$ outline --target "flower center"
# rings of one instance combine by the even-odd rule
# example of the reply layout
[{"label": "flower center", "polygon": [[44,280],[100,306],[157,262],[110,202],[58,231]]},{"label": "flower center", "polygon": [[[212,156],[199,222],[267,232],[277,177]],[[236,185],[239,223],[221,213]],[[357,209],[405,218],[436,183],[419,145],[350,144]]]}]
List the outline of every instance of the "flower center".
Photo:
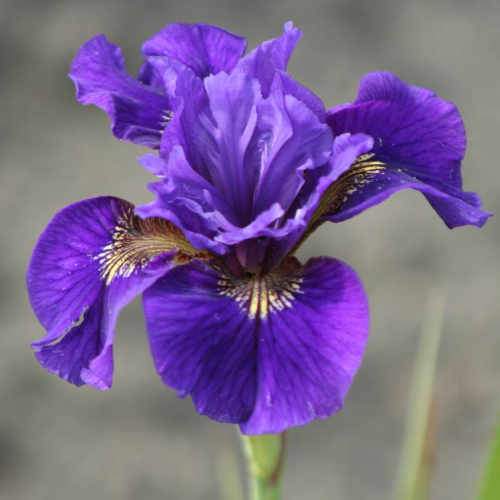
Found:
[{"label": "flower center", "polygon": [[223,273],[218,281],[218,293],[234,300],[250,319],[266,319],[269,314],[292,307],[295,299],[298,294],[302,293],[301,286],[303,279],[299,267],[295,265],[291,266],[286,263],[281,267],[263,275],[251,275],[243,277],[236,277],[227,273]]}]

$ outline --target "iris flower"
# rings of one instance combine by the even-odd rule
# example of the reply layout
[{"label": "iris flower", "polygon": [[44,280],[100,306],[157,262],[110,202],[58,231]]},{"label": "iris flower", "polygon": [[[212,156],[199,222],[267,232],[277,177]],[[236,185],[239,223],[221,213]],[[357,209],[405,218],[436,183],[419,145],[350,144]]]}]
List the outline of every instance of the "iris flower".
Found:
[{"label": "iris flower", "polygon": [[139,161],[158,178],[150,187],[155,196],[150,204],[138,206],[108,195],[76,202],[56,214],[38,240],[26,275],[31,304],[47,335],[33,344],[37,360],[45,369],[78,386],[86,384],[102,391],[112,386],[113,346],[117,315],[135,296],[142,294],[149,342],[155,367],[163,382],[182,397],[190,396],[198,412],[218,421],[238,424],[244,434],[276,433],[332,414],[340,409],[364,355],[369,329],[368,298],[353,268],[330,257],[313,258],[303,264],[293,254],[321,223],[344,221],[407,187],[421,192],[449,228],[469,224],[482,227],[490,214],[481,209],[478,195],[462,190],[460,169],[466,146],[464,126],[456,106],[426,89],[407,84],[391,73],[379,72],[363,76],[355,101],[326,110],[320,98],[286,73],[288,60],[302,33],[289,22],[280,37],[264,42],[245,56],[245,40],[218,27],[196,24],[170,24],[142,46],[144,62],[136,79],[127,74],[120,49],[100,34],[83,45],[73,61],[70,74],[80,103],[96,105],[107,113],[115,136],[153,149]]}]

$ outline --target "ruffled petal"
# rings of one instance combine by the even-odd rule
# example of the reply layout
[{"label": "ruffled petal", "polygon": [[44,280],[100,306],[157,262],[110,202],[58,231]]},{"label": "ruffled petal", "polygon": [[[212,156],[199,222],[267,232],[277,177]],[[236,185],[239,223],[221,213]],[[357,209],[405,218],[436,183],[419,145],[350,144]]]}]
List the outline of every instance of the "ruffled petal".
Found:
[{"label": "ruffled petal", "polygon": [[285,234],[282,238],[271,241],[268,246],[266,268],[272,268],[288,254],[293,253],[300,245],[323,221],[323,217],[330,199],[330,191],[336,180],[354,164],[357,158],[371,150],[373,146],[373,141],[371,137],[364,134],[349,134],[345,133],[336,137],[333,143],[332,154],[329,162],[320,168],[305,172],[303,186],[286,214],[286,219],[293,229]]},{"label": "ruffled petal", "polygon": [[366,297],[356,274],[346,265],[334,259],[321,258],[311,260],[303,267],[293,258],[267,276],[239,278],[197,263],[173,270],[144,293],[144,307],[151,348],[156,368],[164,383],[177,390],[180,397],[190,396],[198,412],[221,422],[239,423],[244,433],[253,434],[280,432],[291,426],[303,425],[317,418],[325,418],[340,409],[362,358],[368,335],[368,309]]},{"label": "ruffled petal", "polygon": [[145,168],[154,173],[165,173],[165,179],[159,182],[150,184],[149,188],[157,198],[148,204],[137,207],[136,213],[142,217],[161,217],[170,221],[180,228],[190,242],[197,247],[204,248],[221,255],[227,253],[229,246],[248,239],[263,236],[277,237],[288,233],[290,229],[287,225],[276,229],[271,226],[285,213],[279,203],[274,203],[267,209],[258,214],[250,223],[244,226],[236,225],[232,210],[214,187],[210,184],[187,163],[183,151],[179,146],[172,150],[167,164],[154,155],[146,155],[140,159]]},{"label": "ruffled petal", "polygon": [[152,155],[146,155],[141,158],[141,163],[149,170],[163,178],[160,182],[150,184],[149,188],[157,197],[150,203],[137,207],[136,212],[142,217],[161,217],[170,221],[180,228],[192,244],[200,248],[205,248],[218,254],[225,254],[226,246],[216,239],[222,227],[230,224],[226,215],[231,213],[224,200],[210,183],[190,166],[185,157],[184,151],[181,147],[177,146],[172,149],[167,162],[160,158]]},{"label": "ruffled petal", "polygon": [[287,69],[288,62],[292,54],[294,49],[302,35],[301,31],[292,24],[291,20],[284,24],[284,33],[279,37],[263,42],[247,55],[241,59],[238,65],[249,77],[257,78],[261,86],[263,95],[267,96],[276,73]]},{"label": "ruffled petal", "polygon": [[167,218],[179,226],[193,243],[220,253],[227,252],[215,247],[221,244],[232,245],[259,237],[282,238],[300,226],[304,229],[306,224],[303,220],[279,220],[289,209],[305,183],[305,173],[328,163],[332,150],[332,135],[329,128],[308,105],[286,92],[287,84],[280,74],[276,75],[268,97],[262,97],[258,80],[250,77],[238,66],[231,74],[223,73],[205,78],[204,88],[190,70],[180,75],[177,87],[178,96],[183,103],[164,134],[160,159],[148,159],[146,167],[162,179],[151,187],[158,198],[152,203],[138,209],[141,216],[159,216]]},{"label": "ruffled petal", "polygon": [[185,69],[177,76],[175,87],[175,95],[178,101],[176,111],[171,121],[163,134],[160,149],[160,156],[167,161],[173,149],[178,146],[182,147],[187,160],[203,177],[210,181],[210,173],[206,164],[206,150],[212,150],[215,146],[210,131],[213,126],[206,91],[202,80],[189,69]]},{"label": "ruffled petal", "polygon": [[303,184],[303,170],[319,167],[327,162],[331,153],[331,132],[307,106],[290,94],[286,94],[279,76],[275,78],[267,98],[262,98],[258,82],[238,68],[229,75],[221,74],[207,78],[205,82],[213,124],[208,131],[213,139],[214,148],[206,147],[206,163],[213,183],[236,212],[240,224],[246,224],[276,201],[286,210]]},{"label": "ruffled petal", "polygon": [[306,172],[312,171],[328,163],[332,152],[332,136],[328,128],[308,106],[294,96],[288,93],[281,77],[277,74],[270,91],[269,96],[258,105],[258,128],[257,143],[252,144],[254,149],[259,152],[258,181],[253,193],[253,209],[256,214],[276,200],[287,210],[296,198],[304,183]]},{"label": "ruffled petal", "polygon": [[186,262],[196,255],[203,257],[188,244],[179,231],[168,222],[157,219],[141,220],[133,214],[133,205],[121,199],[110,197],[101,197],[81,201],[67,207],[56,214],[40,237],[32,256],[27,275],[27,283],[31,305],[40,322],[47,331],[46,336],[32,344],[39,362],[47,370],[76,385],[89,384],[98,389],[108,389],[112,383],[113,362],[112,349],[116,320],[121,309],[181,259]]},{"label": "ruffled petal", "polygon": [[142,49],[143,54],[154,64],[160,64],[164,67],[178,63],[189,68],[200,78],[223,71],[230,73],[245,51],[246,43],[245,39],[218,27],[201,24],[185,24],[179,23],[168,25],[158,33],[144,43]]},{"label": "ruffled petal", "polygon": [[[155,148],[159,147],[161,134],[166,125],[171,118],[172,104],[167,96],[160,93],[157,83],[153,85],[146,85],[140,81],[133,78],[126,73],[124,60],[120,48],[110,43],[104,35],[98,35],[87,42],[81,47],[72,64],[69,75],[75,84],[77,98],[79,102],[86,105],[93,104],[107,113],[110,119],[112,130],[115,136],[139,144]],[[144,73],[142,77],[143,81],[148,81]]]},{"label": "ruffled petal", "polygon": [[250,168],[246,168],[245,159],[248,148],[257,126],[257,106],[261,98],[259,85],[257,80],[249,78],[246,74],[240,71],[235,71],[230,74],[222,73],[208,77],[205,81],[205,87],[209,103],[209,108],[207,112],[212,118],[211,122],[206,121],[206,128],[212,139],[211,143],[214,147],[206,147],[204,162],[209,173],[212,183],[232,207],[241,223],[249,223],[252,199],[252,187],[255,183],[257,172]]},{"label": "ruffled petal", "polygon": [[[335,134],[361,132],[374,137],[373,157],[362,159],[344,179],[339,179],[338,196],[329,215],[331,220],[338,221],[346,219],[366,208],[380,202],[394,192],[404,188],[412,188],[421,191],[449,227],[471,224],[481,226],[491,214],[482,210],[479,198],[476,194],[463,192],[460,167],[466,149],[466,136],[461,116],[455,105],[442,99],[429,90],[406,84],[394,75],[382,72],[369,74],[361,82],[358,97],[354,103],[336,107],[329,112],[327,120]],[[370,167],[363,171],[362,165]]]}]

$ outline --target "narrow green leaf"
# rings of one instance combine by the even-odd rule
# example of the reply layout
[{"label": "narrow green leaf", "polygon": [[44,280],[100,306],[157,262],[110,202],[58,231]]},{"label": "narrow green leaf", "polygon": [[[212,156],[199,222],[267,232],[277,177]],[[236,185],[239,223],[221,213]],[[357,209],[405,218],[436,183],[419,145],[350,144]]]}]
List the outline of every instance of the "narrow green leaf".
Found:
[{"label": "narrow green leaf", "polygon": [[497,427],[496,434],[490,445],[490,451],[488,459],[481,483],[478,500],[500,500],[500,422]]},{"label": "narrow green leaf", "polygon": [[422,328],[419,350],[416,358],[413,375],[407,416],[404,442],[398,476],[395,485],[394,500],[428,500],[429,482],[435,446],[434,433],[435,414],[433,400],[433,388],[445,306],[444,292],[440,290],[433,290],[429,297],[428,305]]}]

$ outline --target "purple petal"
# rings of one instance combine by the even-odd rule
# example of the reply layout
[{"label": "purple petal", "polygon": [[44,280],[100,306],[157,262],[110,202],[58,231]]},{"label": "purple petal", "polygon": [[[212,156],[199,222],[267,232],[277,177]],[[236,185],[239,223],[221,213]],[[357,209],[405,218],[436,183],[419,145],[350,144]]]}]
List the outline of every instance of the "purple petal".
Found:
[{"label": "purple petal", "polygon": [[290,21],[284,24],[284,32],[280,37],[266,41],[262,43],[247,55],[243,57],[238,65],[249,77],[253,77],[258,79],[261,85],[263,95],[267,96],[272,83],[277,72],[285,71],[289,60],[295,47],[302,35],[301,31]]},{"label": "purple petal", "polygon": [[287,307],[261,322],[258,333],[259,338],[257,391],[254,409],[249,419],[241,425],[242,432],[248,434],[279,433],[292,426],[303,425],[315,419],[323,419],[340,410],[355,375],[361,363],[368,337],[369,327],[369,315],[367,298],[357,275],[350,267],[340,261],[329,258],[317,258],[309,260],[303,271],[300,293],[296,295],[291,307]]},{"label": "purple petal", "polygon": [[271,228],[272,224],[285,213],[279,204],[275,203],[259,214],[246,226],[235,225],[232,218],[232,210],[214,187],[187,164],[182,148],[176,147],[172,151],[167,164],[154,155],[146,155],[140,160],[146,168],[155,173],[162,172],[166,179],[150,185],[151,191],[157,195],[153,202],[136,208],[136,213],[143,217],[161,217],[175,223],[194,246],[207,249],[218,254],[225,254],[228,250],[227,245],[233,245],[247,239],[262,236],[278,236],[289,232],[289,227]]},{"label": "purple petal", "polygon": [[84,105],[92,104],[104,110],[108,115],[111,121],[112,131],[116,137],[151,147],[158,147],[162,131],[171,116],[171,104],[169,98],[160,94],[155,86],[148,86],[133,78],[126,73],[124,60],[120,49],[109,42],[103,34],[91,39],[81,47],[73,62],[69,76],[74,82],[78,101]]},{"label": "purple petal", "polygon": [[271,268],[301,243],[321,223],[322,205],[329,189],[336,180],[353,165],[357,158],[371,150],[373,146],[372,138],[363,134],[343,134],[336,137],[333,144],[332,155],[329,162],[320,168],[305,172],[305,179],[304,184],[285,216],[289,222],[293,221],[294,230],[289,232],[282,238],[270,242],[267,250],[268,254],[267,268]]},{"label": "purple petal", "polygon": [[202,80],[191,71],[186,69],[178,74],[175,86],[175,94],[178,101],[176,112],[163,135],[160,149],[160,153],[163,158],[168,159],[172,149],[180,145],[183,149],[187,160],[200,174],[209,179],[210,175],[205,164],[205,149],[213,149],[213,138],[210,133],[212,126],[208,98]]},{"label": "purple petal", "polygon": [[320,121],[324,122],[326,117],[326,111],[323,102],[320,97],[315,94],[315,93],[295,80],[288,74],[282,71],[276,73],[280,80],[285,93],[293,96],[307,106],[310,110],[316,114]]},{"label": "purple petal", "polygon": [[139,71],[137,79],[146,86],[158,93],[161,94],[165,93],[166,89],[168,95],[173,95],[174,93],[172,88],[168,87],[166,88],[163,71],[160,71],[156,66],[152,64],[148,61],[145,61],[142,65]]},{"label": "purple petal", "polygon": [[361,187],[354,185],[342,190],[342,195],[336,206],[336,213],[332,215],[331,220],[337,221],[346,219],[366,208],[380,202],[394,192],[409,187],[423,192],[449,227],[470,224],[482,226],[490,214],[481,210],[479,197],[473,193],[462,192],[460,164],[465,152],[466,142],[464,126],[459,112],[455,105],[442,99],[429,90],[406,84],[391,73],[368,74],[361,82],[357,100],[352,104],[338,106],[328,113],[328,121],[334,133],[366,133],[374,138],[373,159],[385,164],[380,176],[376,174],[367,176],[361,183]]},{"label": "purple petal", "polygon": [[227,253],[215,245],[232,245],[258,237],[282,238],[300,225],[305,226],[304,220],[278,221],[290,207],[304,184],[305,171],[316,169],[327,163],[331,154],[332,138],[330,130],[306,104],[286,92],[282,75],[277,74],[267,99],[262,97],[258,80],[249,78],[238,66],[231,74],[221,73],[206,78],[203,87],[190,71],[180,74],[177,87],[178,96],[184,102],[164,134],[161,153],[164,159],[154,160],[148,158],[146,167],[161,177],[161,181],[151,186],[158,198],[152,203],[137,210],[141,216],[160,216],[169,219],[181,228],[192,243],[219,253]]},{"label": "purple petal", "polygon": [[252,190],[257,172],[245,167],[245,157],[251,140],[257,125],[257,103],[261,100],[260,89],[257,80],[250,78],[241,71],[235,71],[229,75],[224,73],[208,77],[205,81],[205,87],[209,101],[210,113],[213,118],[213,122],[207,126],[212,139],[213,147],[206,147],[205,164],[214,185],[235,211],[238,219],[242,223],[248,223],[251,209],[252,197]]},{"label": "purple petal", "polygon": [[[56,214],[40,237],[32,256],[27,275],[27,283],[31,305],[40,322],[47,331],[46,336],[32,344],[38,360],[47,370],[76,385],[88,384],[102,390],[111,387],[113,366],[112,348],[115,324],[120,310],[172,266],[172,246],[165,245],[165,238],[175,236],[159,234],[169,223],[156,221],[142,222],[133,215],[133,205],[123,200],[111,197],[100,197],[81,201],[67,207]],[[144,237],[143,244],[133,245]]]},{"label": "purple petal", "polygon": [[213,125],[207,128],[212,138],[213,147],[205,146],[205,163],[212,182],[233,209],[240,225],[246,225],[276,202],[286,210],[295,197],[303,182],[302,172],[322,165],[327,162],[331,152],[331,132],[308,107],[291,95],[285,93],[281,79],[277,75],[267,98],[262,98],[257,80],[250,78],[238,67],[229,75],[223,73],[206,79],[205,83]]},{"label": "purple petal", "polygon": [[252,410],[255,396],[256,370],[256,340],[254,334],[254,324],[241,314],[235,302],[219,293],[217,284],[219,276],[216,272],[197,264],[185,266],[180,273],[175,269],[169,273],[168,279],[160,280],[143,295],[145,314],[151,349],[157,371],[165,383],[178,391],[179,396],[191,395],[197,411],[221,422],[238,423],[248,418]]},{"label": "purple petal", "polygon": [[368,305],[363,289],[354,271],[344,264],[333,259],[312,259],[303,267],[292,260],[273,274],[263,278],[235,278],[195,263],[173,270],[144,293],[144,307],[153,358],[158,372],[166,384],[177,390],[181,397],[190,395],[198,412],[222,422],[239,423],[244,433],[253,434],[280,432],[291,426],[303,425],[317,418],[325,418],[340,409],[362,358],[368,335]]},{"label": "purple petal", "polygon": [[452,228],[468,224],[480,227],[484,225],[491,214],[482,210],[479,197],[474,193],[461,192],[450,188],[442,189],[436,188],[432,184],[420,181],[417,177],[410,174],[401,169],[382,168],[375,173],[361,174],[358,185],[350,182],[344,183],[342,178],[337,181],[340,187],[337,194],[340,207],[333,210],[327,215],[327,219],[333,222],[340,222],[350,218],[366,209],[382,202],[393,194],[404,189],[413,189],[422,192],[449,228]]},{"label": "purple petal", "polygon": [[315,169],[327,163],[330,159],[332,146],[332,137],[328,128],[304,103],[293,96],[286,93],[279,75],[274,82],[268,98],[262,101],[259,106],[259,134],[255,148],[260,151],[260,169],[258,183],[253,194],[255,214],[270,205],[274,199],[286,209],[290,207],[304,183],[304,172]]},{"label": "purple petal", "polygon": [[203,78],[211,74],[215,74],[221,71],[230,72],[244,53],[246,46],[245,39],[217,27],[203,24],[170,24],[143,44],[142,50],[145,57],[150,59],[153,63],[170,64],[176,62],[190,68],[198,77]]},{"label": "purple petal", "polygon": [[161,217],[170,221],[180,228],[191,243],[196,247],[208,249],[219,254],[226,253],[226,247],[214,238],[220,233],[221,226],[231,224],[222,213],[231,213],[225,202],[211,184],[192,168],[186,160],[183,149],[177,145],[172,151],[167,162],[150,154],[141,158],[141,163],[149,170],[156,174],[161,174],[164,180],[151,184],[149,189],[156,195],[156,199],[151,203],[137,207],[136,212],[142,217]]}]

